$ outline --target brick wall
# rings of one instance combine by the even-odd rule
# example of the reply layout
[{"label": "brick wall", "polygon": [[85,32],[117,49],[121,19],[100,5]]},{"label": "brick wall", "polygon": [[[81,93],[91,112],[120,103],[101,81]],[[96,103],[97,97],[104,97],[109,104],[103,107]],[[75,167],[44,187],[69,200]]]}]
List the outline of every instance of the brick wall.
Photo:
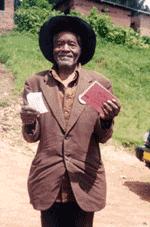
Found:
[{"label": "brick wall", "polygon": [[[111,18],[114,24],[119,25],[117,26],[130,27],[131,25],[131,23],[133,23],[138,26],[140,26],[140,28],[136,28],[137,31],[140,31],[141,35],[146,35],[150,36],[150,15],[144,14],[139,15],[139,18],[133,17],[131,16],[132,14],[131,10],[122,7],[118,7],[112,4],[104,3],[105,2],[98,3],[93,1],[87,0],[69,0],[72,2],[72,6],[71,8],[80,12],[83,14],[87,15],[92,8],[95,7],[101,12],[99,13],[107,13]],[[61,4],[64,5],[58,8],[63,11],[64,11],[63,7],[66,8],[70,6],[65,5]]]},{"label": "brick wall", "polygon": [[0,32],[3,31],[11,30],[14,26],[14,19],[13,21],[14,15],[14,1],[12,0],[5,0],[5,6],[4,10],[0,10]]},{"label": "brick wall", "polygon": [[114,24],[126,27],[130,27],[131,20],[130,13],[131,15],[130,11],[124,9],[118,8],[112,5],[112,6],[108,4],[102,3],[98,3],[86,0],[82,0],[82,4],[80,0],[74,0],[74,9],[77,10],[82,13],[87,14],[88,14],[90,10],[94,7],[95,7],[102,13],[106,13],[111,16],[111,18]]},{"label": "brick wall", "polygon": [[114,24],[125,27],[130,27],[131,19],[131,15],[130,11],[120,8],[118,8],[114,6],[109,6],[108,9],[108,13],[110,16]]},{"label": "brick wall", "polygon": [[140,29],[140,33],[143,35],[150,36],[150,16],[145,14],[141,14],[143,15],[140,15],[140,22],[141,24]]}]

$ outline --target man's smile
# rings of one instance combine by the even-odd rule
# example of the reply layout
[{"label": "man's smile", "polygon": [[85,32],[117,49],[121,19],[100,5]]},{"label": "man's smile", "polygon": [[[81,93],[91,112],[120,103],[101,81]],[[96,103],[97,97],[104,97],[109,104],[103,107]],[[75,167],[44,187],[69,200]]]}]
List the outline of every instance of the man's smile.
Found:
[{"label": "man's smile", "polygon": [[58,58],[65,59],[72,59],[74,57],[71,55],[67,55],[62,54],[58,55]]}]

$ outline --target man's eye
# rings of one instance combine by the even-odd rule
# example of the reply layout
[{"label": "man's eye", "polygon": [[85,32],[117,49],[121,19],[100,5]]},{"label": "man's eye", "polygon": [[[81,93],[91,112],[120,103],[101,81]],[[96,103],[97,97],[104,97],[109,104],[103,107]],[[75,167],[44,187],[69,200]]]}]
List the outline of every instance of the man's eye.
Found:
[{"label": "man's eye", "polygon": [[69,44],[69,45],[73,47],[76,47],[77,46],[76,43],[72,42]]},{"label": "man's eye", "polygon": [[61,43],[57,43],[57,46],[61,46],[64,45],[60,42]]}]

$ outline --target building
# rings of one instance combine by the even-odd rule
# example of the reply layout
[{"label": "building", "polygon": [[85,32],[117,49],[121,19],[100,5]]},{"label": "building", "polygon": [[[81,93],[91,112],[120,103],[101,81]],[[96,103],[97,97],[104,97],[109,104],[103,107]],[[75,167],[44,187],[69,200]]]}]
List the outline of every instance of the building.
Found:
[{"label": "building", "polygon": [[14,25],[14,1],[12,0],[0,0],[0,32],[7,31],[13,29]]},{"label": "building", "polygon": [[118,26],[129,27],[133,28],[134,30],[138,32],[142,35],[150,36],[150,13],[148,12],[142,11],[125,6],[115,3],[109,2],[111,1],[99,0],[58,0],[55,5],[53,9],[64,11],[62,12],[67,13],[71,10],[76,10],[83,14],[88,14],[93,7],[96,7],[99,11],[100,13],[104,13],[108,14],[111,18],[113,23]]}]

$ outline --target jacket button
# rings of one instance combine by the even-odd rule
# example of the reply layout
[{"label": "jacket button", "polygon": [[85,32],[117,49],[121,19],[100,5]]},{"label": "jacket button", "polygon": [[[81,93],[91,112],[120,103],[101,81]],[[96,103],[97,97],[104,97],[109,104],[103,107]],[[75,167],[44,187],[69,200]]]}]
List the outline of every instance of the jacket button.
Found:
[{"label": "jacket button", "polygon": [[70,135],[66,135],[65,138],[67,140],[69,140],[71,136]]}]

